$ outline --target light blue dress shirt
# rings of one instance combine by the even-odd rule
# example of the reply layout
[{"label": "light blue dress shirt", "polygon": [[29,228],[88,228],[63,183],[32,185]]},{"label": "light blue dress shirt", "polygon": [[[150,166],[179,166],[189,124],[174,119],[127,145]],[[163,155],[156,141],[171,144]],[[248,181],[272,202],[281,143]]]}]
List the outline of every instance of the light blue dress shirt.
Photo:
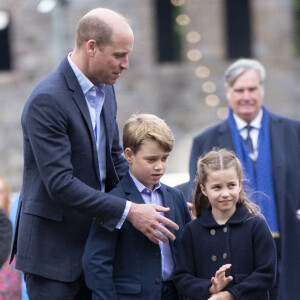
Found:
[{"label": "light blue dress shirt", "polygon": [[[147,188],[140,182],[129,172],[131,177],[133,180],[143,199],[146,204],[155,204],[161,206],[163,206],[161,190],[161,185],[160,181],[154,188],[153,191]],[[168,279],[173,272],[174,268],[174,264],[171,251],[170,245],[162,242],[163,241],[159,241],[159,245],[161,254],[161,269],[162,267],[161,274],[162,280],[164,281],[168,280]],[[160,212],[161,215],[164,215],[164,213]]]}]

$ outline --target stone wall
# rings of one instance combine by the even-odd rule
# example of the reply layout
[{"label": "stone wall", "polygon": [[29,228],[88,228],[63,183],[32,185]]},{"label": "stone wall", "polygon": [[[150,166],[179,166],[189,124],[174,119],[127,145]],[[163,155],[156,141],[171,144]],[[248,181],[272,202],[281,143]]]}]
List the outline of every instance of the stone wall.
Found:
[{"label": "stone wall", "polygon": [[[104,6],[121,12],[130,19],[135,35],[134,49],[130,57],[130,69],[123,74],[116,85],[118,104],[118,118],[121,131],[125,120],[134,112],[142,112],[153,113],[165,119],[175,133],[176,143],[169,161],[168,172],[187,172],[189,155],[193,136],[207,127],[219,121],[220,109],[226,107],[223,86],[223,71],[230,62],[225,59],[225,33],[224,0],[187,0],[182,9],[192,21],[184,28],[184,32],[195,31],[200,32],[201,40],[197,43],[190,43],[183,37],[184,52],[195,48],[201,52],[202,58],[198,61],[191,61],[186,58],[180,63],[171,63],[157,64],[156,59],[156,37],[154,1],[148,0],[112,0],[108,1],[84,0],[69,0],[67,6],[47,14],[41,14],[36,11],[38,0],[1,0],[0,7],[9,11],[12,19],[11,40],[14,69],[10,72],[0,72],[0,154],[0,174],[7,178],[14,191],[18,191],[21,187],[23,163],[22,150],[22,134],[20,124],[20,118],[23,106],[32,89],[38,81],[54,68],[62,57],[73,49],[77,21],[87,11],[98,6]],[[292,0],[251,0],[253,23],[253,55],[264,63],[268,71],[266,100],[266,104],[273,112],[300,119],[299,103],[299,61],[293,55],[293,26],[292,21],[293,13]],[[195,69],[200,66],[208,68],[211,74],[205,78],[195,77]],[[214,106],[207,106],[205,99],[210,94],[217,96],[220,104]],[[203,87],[208,82],[215,84],[216,90],[207,93]]]}]

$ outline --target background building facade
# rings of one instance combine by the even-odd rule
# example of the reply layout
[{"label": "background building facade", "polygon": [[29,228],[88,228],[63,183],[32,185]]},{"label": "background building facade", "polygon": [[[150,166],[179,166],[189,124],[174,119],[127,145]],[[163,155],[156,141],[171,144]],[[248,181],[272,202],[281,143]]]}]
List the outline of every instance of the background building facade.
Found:
[{"label": "background building facade", "polygon": [[[105,7],[117,10],[129,18],[135,35],[134,49],[130,57],[130,69],[122,74],[116,85],[118,105],[118,118],[120,129],[131,114],[138,112],[153,113],[166,120],[173,131],[176,139],[175,146],[169,161],[168,173],[188,171],[188,163],[193,136],[209,126],[225,118],[227,114],[227,105],[223,85],[223,72],[232,60],[240,56],[256,58],[264,64],[267,70],[266,93],[266,105],[271,111],[296,119],[300,119],[300,61],[295,52],[295,26],[296,8],[293,0],[158,0],[84,0],[53,0],[56,5],[50,12],[40,13],[39,0],[0,0],[0,10],[8,13],[9,19],[8,25],[1,28],[1,13],[0,17],[0,49],[4,51],[5,34],[8,33],[8,48],[10,65],[0,71],[0,174],[7,178],[14,191],[21,189],[23,162],[22,133],[20,123],[21,114],[25,102],[36,83],[56,67],[62,58],[73,49],[75,38],[75,28],[79,18],[89,10],[98,7]],[[45,1],[51,6],[52,0]]]}]

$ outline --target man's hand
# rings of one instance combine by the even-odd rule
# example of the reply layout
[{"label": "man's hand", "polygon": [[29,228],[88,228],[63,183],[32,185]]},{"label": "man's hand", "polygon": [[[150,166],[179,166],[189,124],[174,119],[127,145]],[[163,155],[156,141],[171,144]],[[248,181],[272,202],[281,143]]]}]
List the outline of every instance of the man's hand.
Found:
[{"label": "man's hand", "polygon": [[[131,222],[133,226],[144,234],[154,243],[158,244],[160,240],[165,243],[169,243],[168,239],[175,240],[175,236],[164,226],[172,227],[174,230],[178,230],[178,225],[167,218],[159,214],[158,212],[166,212],[170,209],[164,207],[152,204],[140,204],[132,203],[129,212],[127,216],[127,220]],[[164,224],[165,226],[161,225]]]}]

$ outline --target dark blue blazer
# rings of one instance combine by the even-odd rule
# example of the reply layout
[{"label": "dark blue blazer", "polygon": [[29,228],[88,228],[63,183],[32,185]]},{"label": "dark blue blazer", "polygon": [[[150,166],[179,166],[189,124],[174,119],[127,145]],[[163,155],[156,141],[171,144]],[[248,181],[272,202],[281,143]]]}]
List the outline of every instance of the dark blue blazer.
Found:
[{"label": "dark blue blazer", "polygon": [[[161,293],[161,255],[159,246],[150,241],[147,237],[134,228],[127,220],[120,230],[116,230],[112,233],[106,230],[95,222],[92,225],[89,237],[88,238],[83,258],[83,265],[87,286],[93,291],[93,299],[112,300],[130,299],[151,300],[156,300],[160,299]],[[163,206],[170,207],[170,211],[164,215],[179,225],[179,231],[170,230],[176,235],[176,241],[170,241],[170,246],[175,267],[176,265],[180,239],[185,226],[190,220],[190,216],[185,198],[180,191],[162,184]],[[128,172],[127,174],[118,185],[111,193],[115,195],[137,203],[144,203],[143,199]]]},{"label": "dark blue blazer", "polygon": [[[85,242],[88,235],[92,218],[97,218],[106,229],[113,230],[120,219],[122,215],[126,204],[125,200],[100,192],[100,184],[97,151],[90,116],[84,95],[66,57],[55,71],[50,74],[36,86],[25,105],[22,116],[22,124],[24,143],[24,165],[23,182],[16,220],[16,229],[13,246],[12,257],[16,252],[16,267],[21,270],[48,278],[68,282],[76,280],[82,273],[82,266],[81,261]],[[107,153],[106,157],[107,171],[106,189],[110,190],[119,182],[119,178],[125,174],[128,168],[125,160],[122,155],[122,149],[119,143],[119,136],[116,115],[117,108],[113,86],[106,86],[103,110],[107,142]]]},{"label": "dark blue blazer", "polygon": [[[280,295],[279,299],[285,299],[298,300],[300,293],[300,288],[298,276],[300,265],[299,252],[300,254],[300,240],[299,236],[300,228],[300,220],[296,218],[296,212],[300,207],[300,122],[273,114],[269,112],[269,130],[270,135],[273,175],[275,190],[275,194],[281,237],[280,241],[281,255],[281,262]],[[190,195],[192,188],[192,182],[196,175],[198,158],[209,151],[214,147],[226,148],[230,150],[234,150],[231,135],[227,121],[223,121],[215,126],[208,129],[194,138],[192,148],[190,160]]]}]

